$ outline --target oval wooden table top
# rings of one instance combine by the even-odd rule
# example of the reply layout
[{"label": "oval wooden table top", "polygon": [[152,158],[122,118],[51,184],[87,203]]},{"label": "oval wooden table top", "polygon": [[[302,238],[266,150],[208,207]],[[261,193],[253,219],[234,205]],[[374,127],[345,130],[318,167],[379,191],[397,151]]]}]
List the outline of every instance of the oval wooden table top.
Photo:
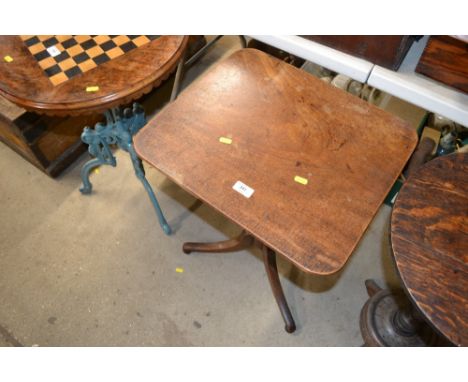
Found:
[{"label": "oval wooden table top", "polygon": [[[185,189],[212,206],[269,247],[285,257],[305,271],[317,274],[331,274],[341,269],[346,262],[408,160],[417,142],[416,132],[404,121],[339,89],[333,87],[305,72],[257,50],[243,48],[212,67],[186,89],[175,101],[168,105],[135,136],[134,143],[138,154]],[[255,192],[249,196],[232,187],[239,181],[252,188]]]},{"label": "oval wooden table top", "polygon": [[[188,36],[152,36],[139,46],[139,38],[146,38],[141,36],[51,36],[49,40],[44,36],[0,36],[0,94],[17,105],[31,111],[55,115],[72,115],[102,112],[110,108],[131,102],[159,85],[174,70],[186,47],[188,40]],[[52,49],[58,48],[58,56],[54,57],[54,51],[44,50],[55,42]],[[77,74],[67,80],[64,73]],[[98,91],[92,91],[97,85]],[[46,70],[39,65],[45,65]]]},{"label": "oval wooden table top", "polygon": [[411,299],[426,319],[440,332],[456,345],[468,346],[468,154],[453,154],[430,161],[411,176],[401,189],[394,207],[391,220],[391,240],[395,262],[402,281]]}]

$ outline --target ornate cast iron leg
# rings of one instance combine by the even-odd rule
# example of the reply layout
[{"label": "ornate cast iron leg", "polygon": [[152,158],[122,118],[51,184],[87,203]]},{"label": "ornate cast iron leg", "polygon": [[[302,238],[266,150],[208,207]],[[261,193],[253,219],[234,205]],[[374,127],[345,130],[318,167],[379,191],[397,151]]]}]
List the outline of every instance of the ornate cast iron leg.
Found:
[{"label": "ornate cast iron leg", "polygon": [[116,144],[123,150],[129,153],[132,161],[136,176],[140,179],[147,192],[155,210],[161,227],[166,234],[170,234],[171,230],[164,216],[152,189],[145,177],[143,166],[134,149],[132,139],[133,135],[141,129],[146,124],[146,120],[143,108],[135,102],[132,109],[128,108],[124,110],[117,108],[110,110],[105,113],[106,119],[106,124],[101,123],[97,123],[94,130],[86,127],[82,134],[82,140],[89,145],[88,151],[92,155],[96,157],[85,164],[81,171],[81,175],[83,182],[83,187],[79,190],[84,194],[89,194],[92,189],[92,185],[89,180],[89,174],[92,169],[102,164],[107,164],[116,167],[116,160],[111,151],[110,144]]},{"label": "ornate cast iron leg", "polygon": [[189,254],[192,252],[226,252],[239,250],[249,246],[253,244],[254,238],[249,234],[245,231],[242,231],[240,235],[236,238],[224,241],[212,243],[202,243],[188,242],[183,244],[183,253]]},{"label": "ornate cast iron leg", "polygon": [[89,175],[93,168],[97,167],[103,164],[110,165],[114,167],[116,166],[116,160],[112,153],[109,144],[116,144],[116,139],[112,131],[113,120],[111,111],[106,111],[105,114],[106,120],[106,124],[99,122],[95,125],[95,129],[91,130],[89,127],[85,127],[81,137],[82,141],[87,144],[89,153],[96,158],[87,162],[81,169],[81,177],[84,185],[79,190],[84,194],[90,194],[92,190],[92,185],[89,179]]},{"label": "ornate cast iron leg", "polygon": [[279,278],[276,262],[276,253],[271,249],[264,245],[262,247],[264,264],[269,280],[271,288],[279,308],[282,316],[285,323],[285,329],[288,333],[292,333],[296,330],[296,326],[293,318],[287,303]]},{"label": "ornate cast iron leg", "polygon": [[163,214],[153,190],[152,189],[146,178],[142,162],[138,157],[136,153],[132,144],[130,143],[128,148],[128,152],[130,153],[136,176],[140,179],[152,203],[155,210],[161,227],[166,234],[170,235],[172,231]]}]

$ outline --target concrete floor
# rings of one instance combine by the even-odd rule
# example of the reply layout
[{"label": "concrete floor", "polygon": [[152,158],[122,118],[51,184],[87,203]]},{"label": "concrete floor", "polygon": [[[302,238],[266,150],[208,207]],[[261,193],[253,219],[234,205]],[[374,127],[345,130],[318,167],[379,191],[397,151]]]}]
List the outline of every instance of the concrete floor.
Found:
[{"label": "concrete floor", "polygon": [[[154,169],[147,166],[147,178],[154,188],[175,234],[167,238],[159,228],[155,214],[141,184],[134,175],[130,160],[124,152],[116,150],[117,168],[105,166],[91,176],[94,187],[92,196],[80,195],[80,168],[87,159],[86,154],[58,179],[52,180],[1,143],[0,155],[0,346],[322,346],[360,346],[359,313],[367,298],[363,280],[374,277],[381,285],[398,286],[389,251],[387,232],[391,208],[382,206],[356,251],[342,272],[332,277],[316,277],[303,273],[281,258],[278,265],[284,290],[298,327],[294,334],[287,334],[267,280],[258,250],[221,254],[202,254],[184,255],[181,250],[182,242],[197,240],[220,240],[237,235],[240,229],[209,207],[199,202]],[[214,61],[238,48],[238,42],[233,36],[224,39],[186,75],[184,85],[188,84]],[[152,113],[158,106],[158,101],[148,100],[146,106]],[[170,88],[167,84],[161,92],[167,94]],[[183,273],[176,272],[176,268],[183,268]]]}]

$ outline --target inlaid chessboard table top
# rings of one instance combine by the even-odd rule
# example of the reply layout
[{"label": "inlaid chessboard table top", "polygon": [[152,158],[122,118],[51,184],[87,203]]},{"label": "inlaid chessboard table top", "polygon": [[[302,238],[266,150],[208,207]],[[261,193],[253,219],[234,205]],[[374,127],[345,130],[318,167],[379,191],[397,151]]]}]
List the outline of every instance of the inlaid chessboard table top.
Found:
[{"label": "inlaid chessboard table top", "polygon": [[[186,190],[210,205],[306,272],[318,274],[331,274],[341,269],[353,251],[417,144],[417,134],[406,122],[325,83],[302,71],[257,50],[243,49],[211,68],[154,118],[134,138],[135,147],[139,155]],[[232,188],[239,181],[247,186],[247,193]],[[253,189],[253,194],[247,198],[249,188]]]},{"label": "inlaid chessboard table top", "polygon": [[0,94],[19,106],[35,112],[60,115],[100,112],[138,98],[160,84],[175,68],[186,46],[188,37],[184,36],[114,35],[84,35],[70,36],[52,35],[48,36],[33,35],[29,36],[0,36]]},{"label": "inlaid chessboard table top", "polygon": [[75,76],[93,69],[104,63],[119,57],[160,37],[161,36],[135,35],[131,36],[125,35],[22,35],[20,37],[29,50],[52,83],[56,85],[67,81]]}]

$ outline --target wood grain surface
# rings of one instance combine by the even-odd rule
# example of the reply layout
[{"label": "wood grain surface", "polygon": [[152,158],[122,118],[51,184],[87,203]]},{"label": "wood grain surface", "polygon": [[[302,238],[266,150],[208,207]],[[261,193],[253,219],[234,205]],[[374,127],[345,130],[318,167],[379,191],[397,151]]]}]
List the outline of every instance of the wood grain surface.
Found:
[{"label": "wood grain surface", "polygon": [[411,176],[400,191],[393,210],[391,222],[391,239],[395,262],[403,283],[410,297],[425,318],[454,344],[468,346],[468,153],[463,154],[453,154],[430,161]]},{"label": "wood grain surface", "polygon": [[[134,137],[135,147],[140,156],[194,195],[215,208],[278,253],[284,256],[305,271],[318,274],[333,274],[344,265],[413,151],[417,141],[416,133],[406,122],[329,85],[298,69],[257,50],[243,49],[217,64],[191,85],[172,103],[166,107]],[[232,189],[237,180],[256,190],[248,199]],[[307,186],[294,181],[296,175],[308,179]],[[219,137],[232,138],[232,144],[220,144]]]},{"label": "wood grain surface", "polygon": [[468,94],[468,43],[449,36],[431,36],[415,71],[435,80],[462,91]]},{"label": "wood grain surface", "polygon": [[[158,86],[175,68],[187,44],[188,36],[163,36],[110,61],[106,62],[91,70],[56,86],[52,84],[22,41],[19,36],[0,36],[0,94],[12,102],[28,110],[53,115],[71,115],[95,113],[102,112],[112,107],[128,103],[151,91],[153,87]],[[95,93],[86,92],[86,86],[99,86],[99,91]],[[6,55],[13,58],[13,62],[7,62],[3,59]]]}]

